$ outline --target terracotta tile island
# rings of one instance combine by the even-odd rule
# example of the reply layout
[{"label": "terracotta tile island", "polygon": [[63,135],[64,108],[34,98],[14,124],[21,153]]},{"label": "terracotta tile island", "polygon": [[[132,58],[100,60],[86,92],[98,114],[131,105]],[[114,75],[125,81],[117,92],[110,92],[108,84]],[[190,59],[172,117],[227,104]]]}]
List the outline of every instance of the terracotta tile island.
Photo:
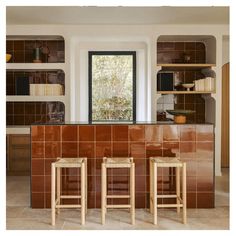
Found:
[{"label": "terracotta tile island", "polygon": [[[101,165],[103,157],[133,157],[135,164],[135,202],[136,208],[149,208],[149,157],[178,157],[187,163],[187,208],[210,208],[214,207],[214,126],[211,124],[174,124],[152,123],[108,123],[104,124],[98,123],[88,124],[82,123],[64,124],[36,124],[31,126],[31,208],[50,208],[51,188],[51,163],[55,161],[58,157],[88,157],[88,208],[101,208]],[[128,170],[111,169],[108,173],[108,192],[110,191],[114,194],[125,194],[128,188],[129,181]],[[78,183],[81,179],[75,169],[71,169],[62,172],[62,191],[66,194],[74,194],[78,193]],[[158,191],[167,194],[175,191],[175,186],[173,182],[175,178],[175,173],[170,169],[158,171]],[[112,199],[114,204],[125,203],[126,199]],[[65,199],[69,203],[73,203],[79,200]],[[163,199],[167,203],[171,203],[172,199]]]}]

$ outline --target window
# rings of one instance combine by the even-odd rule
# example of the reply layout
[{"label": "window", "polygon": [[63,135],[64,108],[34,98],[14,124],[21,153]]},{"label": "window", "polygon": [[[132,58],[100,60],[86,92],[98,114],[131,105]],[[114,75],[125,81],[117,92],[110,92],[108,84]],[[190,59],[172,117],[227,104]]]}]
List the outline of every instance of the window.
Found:
[{"label": "window", "polygon": [[89,52],[89,122],[98,121],[135,121],[136,119],[136,82],[136,52],[130,51],[121,52],[121,51],[98,51],[94,52]]}]

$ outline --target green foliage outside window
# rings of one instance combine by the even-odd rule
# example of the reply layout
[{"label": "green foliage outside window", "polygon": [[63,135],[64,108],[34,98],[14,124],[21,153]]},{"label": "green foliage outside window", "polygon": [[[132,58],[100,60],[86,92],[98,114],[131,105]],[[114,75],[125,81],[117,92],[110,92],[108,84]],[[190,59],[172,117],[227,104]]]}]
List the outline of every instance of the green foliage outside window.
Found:
[{"label": "green foliage outside window", "polygon": [[103,120],[133,120],[133,113],[132,109],[133,99],[133,60],[131,55],[93,55],[92,60],[92,120],[102,121]]}]

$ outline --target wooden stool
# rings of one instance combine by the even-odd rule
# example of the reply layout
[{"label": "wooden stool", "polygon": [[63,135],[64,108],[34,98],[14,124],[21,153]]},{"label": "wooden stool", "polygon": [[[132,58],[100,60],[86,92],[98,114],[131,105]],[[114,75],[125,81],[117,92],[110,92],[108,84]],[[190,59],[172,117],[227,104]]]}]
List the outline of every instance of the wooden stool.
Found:
[{"label": "wooden stool", "polygon": [[[186,218],[187,220],[186,211],[186,163],[181,161],[180,160],[176,158],[162,157],[151,157],[150,160],[150,212],[154,215],[153,222],[156,226],[157,222],[157,208],[177,208],[177,212],[179,213],[181,207],[183,210],[183,223],[186,224]],[[159,195],[157,192],[157,167],[170,168],[170,167],[176,169],[176,194],[164,195]],[[176,204],[157,204],[157,199],[160,198],[176,198]],[[182,197],[181,199],[180,182],[180,167],[182,170]]]},{"label": "wooden stool", "polygon": [[[55,225],[55,218],[56,208],[57,210],[57,214],[59,214],[59,209],[62,208],[81,208],[81,224],[84,225],[85,223],[85,214],[87,211],[87,158],[58,158],[58,160],[51,165],[51,211],[52,225]],[[81,170],[81,195],[61,195],[61,169],[63,168],[80,168]],[[61,204],[61,199],[81,199],[81,203],[80,205],[68,204]]]},{"label": "wooden stool", "polygon": [[[132,157],[130,158],[108,158],[104,157],[103,159],[102,168],[102,193],[101,202],[102,220],[102,224],[105,224],[105,215],[108,208],[128,208],[130,209],[131,217],[131,223],[135,225],[135,164]],[[129,168],[130,170],[130,195],[107,195],[107,168]],[[124,205],[108,205],[106,200],[110,198],[117,199],[121,198],[125,198],[130,199],[130,204]]]}]

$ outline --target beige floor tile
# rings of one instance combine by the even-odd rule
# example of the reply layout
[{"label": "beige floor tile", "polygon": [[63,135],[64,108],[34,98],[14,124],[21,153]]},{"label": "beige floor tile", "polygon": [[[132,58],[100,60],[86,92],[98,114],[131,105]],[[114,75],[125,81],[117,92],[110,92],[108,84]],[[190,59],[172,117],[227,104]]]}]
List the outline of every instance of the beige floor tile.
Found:
[{"label": "beige floor tile", "polygon": [[24,211],[25,207],[21,207],[20,205],[20,207],[16,206],[7,206],[6,209],[6,216],[7,220],[9,218],[17,218],[21,217],[21,213]]},{"label": "beige floor tile", "polygon": [[7,206],[25,206],[23,207],[29,206],[30,198],[29,193],[15,193],[11,194],[7,194]]},{"label": "beige floor tile", "polygon": [[55,226],[51,226],[50,221],[50,219],[45,218],[8,218],[7,221],[7,229],[16,230],[49,230],[62,229],[64,222],[64,221],[57,220]]}]

